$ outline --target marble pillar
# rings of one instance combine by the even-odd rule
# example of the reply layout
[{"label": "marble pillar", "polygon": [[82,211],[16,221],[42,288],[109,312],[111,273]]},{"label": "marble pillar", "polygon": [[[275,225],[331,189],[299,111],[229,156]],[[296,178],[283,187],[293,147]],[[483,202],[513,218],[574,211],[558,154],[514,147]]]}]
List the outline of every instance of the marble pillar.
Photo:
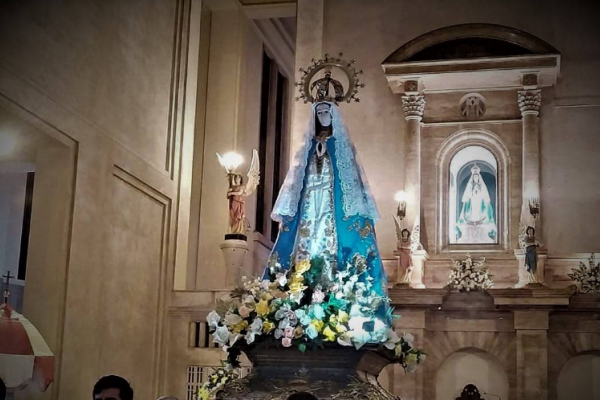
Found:
[{"label": "marble pillar", "polygon": [[[536,222],[529,213],[529,203],[531,199],[536,199],[539,205],[540,197],[540,158],[539,135],[540,129],[539,112],[541,104],[541,90],[537,88],[537,74],[527,74],[523,76],[523,90],[518,91],[518,103],[522,117],[522,208],[521,224],[527,226],[535,226]],[[543,238],[539,229],[540,224],[536,228],[536,237]]]},{"label": "marble pillar", "polygon": [[549,326],[549,319],[547,311],[514,311],[514,324],[517,340],[517,400],[547,400],[548,396],[548,339],[547,334]]},{"label": "marble pillar", "polygon": [[412,222],[411,242],[413,269],[410,286],[414,288],[426,288],[422,281],[425,263],[428,256],[422,245],[420,231],[421,207],[421,124],[426,102],[424,96],[419,93],[419,81],[408,81],[404,83],[405,95],[401,98],[406,121],[405,148],[405,185],[404,190],[408,193],[407,219],[409,226]]}]

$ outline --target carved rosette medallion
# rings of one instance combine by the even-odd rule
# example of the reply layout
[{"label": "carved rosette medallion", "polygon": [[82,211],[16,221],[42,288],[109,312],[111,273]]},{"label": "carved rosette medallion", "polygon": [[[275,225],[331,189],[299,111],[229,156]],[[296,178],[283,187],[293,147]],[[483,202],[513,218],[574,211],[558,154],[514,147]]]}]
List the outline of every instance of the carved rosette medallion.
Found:
[{"label": "carved rosette medallion", "polygon": [[403,110],[405,114],[406,120],[415,119],[421,120],[423,116],[425,108],[426,103],[425,99],[423,95],[408,95],[406,96],[402,96],[402,102]]},{"label": "carved rosette medallion", "polygon": [[531,114],[538,115],[540,109],[542,96],[541,95],[541,90],[537,89],[538,90],[528,90],[518,91],[518,104],[522,115]]}]

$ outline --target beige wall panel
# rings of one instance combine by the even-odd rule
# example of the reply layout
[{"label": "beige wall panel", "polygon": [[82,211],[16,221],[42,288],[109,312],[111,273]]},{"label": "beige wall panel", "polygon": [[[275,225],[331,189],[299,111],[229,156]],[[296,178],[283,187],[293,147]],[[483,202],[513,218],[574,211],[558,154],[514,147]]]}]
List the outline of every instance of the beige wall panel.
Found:
[{"label": "beige wall panel", "polygon": [[162,280],[164,276],[164,266],[163,257],[165,249],[165,230],[168,226],[168,209],[163,198],[156,196],[142,184],[123,176],[127,181],[123,180],[121,176],[115,176],[113,183],[113,211],[109,234],[107,263],[104,268],[103,275],[102,292],[99,301],[102,308],[103,324],[100,328],[103,332],[99,362],[99,374],[116,373],[128,377],[136,391],[136,397],[151,398],[156,394],[159,343],[162,326],[161,314]]},{"label": "beige wall panel", "polygon": [[28,3],[25,8],[21,2],[3,2],[0,9],[0,61],[60,102],[75,110],[98,126],[103,132],[158,168],[164,169],[167,161],[172,63],[177,1],[144,0],[124,1],[79,1],[51,2],[38,0]]}]

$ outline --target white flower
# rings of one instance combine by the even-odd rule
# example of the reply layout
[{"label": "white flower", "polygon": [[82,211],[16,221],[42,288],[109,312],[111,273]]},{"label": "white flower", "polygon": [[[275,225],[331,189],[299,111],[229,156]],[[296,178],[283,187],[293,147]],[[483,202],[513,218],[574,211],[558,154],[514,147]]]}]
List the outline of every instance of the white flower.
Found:
[{"label": "white flower", "polygon": [[288,280],[287,281],[287,277],[285,273],[278,273],[276,276],[276,282],[280,285],[278,286],[282,286],[282,287],[286,285]]},{"label": "white flower", "polygon": [[231,313],[227,313],[225,317],[224,322],[227,326],[237,325],[238,323],[242,321],[242,319],[239,315]]},{"label": "white flower", "polygon": [[425,355],[427,354],[420,354],[418,357],[418,361],[420,362],[424,362],[427,356]]},{"label": "white flower", "polygon": [[217,343],[221,346],[223,346],[227,344],[229,340],[230,336],[230,333],[226,326],[222,326],[217,328],[213,335],[213,343]]},{"label": "white flower", "polygon": [[253,322],[249,327],[250,332],[256,333],[259,334],[262,330],[262,328],[263,322],[261,318],[256,318]]},{"label": "white flower", "polygon": [[220,322],[221,318],[216,311],[212,311],[208,314],[207,319],[208,326],[215,329],[218,327],[218,323]]},{"label": "white flower", "polygon": [[342,345],[343,346],[352,346],[352,338],[350,333],[348,332],[344,332],[344,333],[340,335],[337,339],[338,344]]},{"label": "white flower", "polygon": [[389,328],[388,327],[387,334],[387,339],[384,343],[385,347],[390,350],[394,350],[395,346],[400,340],[400,339],[397,334],[393,329]]},{"label": "white flower", "polygon": [[233,346],[239,339],[244,337],[244,335],[237,333],[239,334],[232,335],[230,336],[229,341],[229,346]]},{"label": "white flower", "polygon": [[255,337],[257,334],[257,333],[250,331],[245,335],[245,339],[247,343],[247,344],[251,344],[255,341]]},{"label": "white flower", "polygon": [[279,338],[283,337],[283,330],[278,328],[277,328],[274,333],[274,335],[276,339],[281,339]]},{"label": "white flower", "polygon": [[271,282],[268,280],[262,280],[260,284],[261,289],[264,291],[268,290]]},{"label": "white flower", "polygon": [[414,337],[413,335],[409,333],[405,333],[402,338],[404,341],[405,342],[411,347],[413,346]]}]

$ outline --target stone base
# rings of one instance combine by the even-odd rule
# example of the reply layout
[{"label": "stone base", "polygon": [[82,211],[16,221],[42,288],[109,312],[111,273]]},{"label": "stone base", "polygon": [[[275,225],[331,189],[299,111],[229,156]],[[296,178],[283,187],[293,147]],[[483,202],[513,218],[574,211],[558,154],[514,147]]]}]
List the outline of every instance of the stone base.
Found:
[{"label": "stone base", "polygon": [[518,282],[514,287],[518,289],[523,289],[521,288],[528,289],[536,290],[543,289],[547,289],[547,288],[544,284],[537,282],[529,282],[531,283],[523,282],[525,283]]},{"label": "stone base", "polygon": [[408,283],[403,282],[401,283],[397,283],[392,287],[395,289],[407,289],[411,288],[410,284]]},{"label": "stone base", "polygon": [[216,399],[235,400],[295,400],[329,400],[343,400],[366,399],[373,400],[399,400],[380,386],[376,379],[383,368],[392,361],[372,347],[366,346],[359,350],[334,344],[321,349],[307,349],[304,354],[296,348],[256,348],[245,352],[253,365],[252,374],[227,384],[216,394]]}]

